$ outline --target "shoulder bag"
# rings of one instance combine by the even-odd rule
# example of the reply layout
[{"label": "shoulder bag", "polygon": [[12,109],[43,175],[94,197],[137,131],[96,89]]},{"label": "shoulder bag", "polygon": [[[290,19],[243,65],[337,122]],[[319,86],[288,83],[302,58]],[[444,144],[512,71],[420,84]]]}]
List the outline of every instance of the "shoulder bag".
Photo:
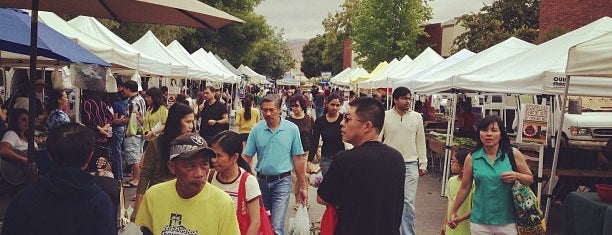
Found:
[{"label": "shoulder bag", "polygon": [[[546,227],[543,213],[540,208],[540,204],[534,193],[529,186],[523,185],[520,181],[516,180],[512,188],[512,195],[514,203],[517,231],[519,235],[537,235],[546,233]],[[512,148],[510,147],[507,152],[512,168],[512,170],[518,172]]]},{"label": "shoulder bag", "polygon": [[[250,219],[247,208],[246,203],[246,187],[245,185],[247,177],[250,175],[248,172],[243,172],[240,179],[238,192],[237,205],[237,217],[240,230],[242,235],[246,233],[250,224]],[[259,200],[260,206],[260,224],[259,231],[258,235],[273,235],[275,234],[272,228],[269,216],[262,202],[260,196]]]}]

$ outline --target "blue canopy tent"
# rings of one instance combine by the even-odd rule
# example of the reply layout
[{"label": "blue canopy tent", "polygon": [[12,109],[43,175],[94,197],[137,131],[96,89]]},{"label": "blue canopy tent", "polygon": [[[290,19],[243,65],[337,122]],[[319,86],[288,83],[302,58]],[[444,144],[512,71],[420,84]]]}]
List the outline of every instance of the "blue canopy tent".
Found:
[{"label": "blue canopy tent", "polygon": [[[58,32],[43,24],[38,24],[37,19],[37,10],[36,8],[32,17],[22,10],[7,8],[0,8],[0,51],[4,52],[0,56],[7,57],[7,54],[12,57],[16,55],[28,55],[23,60],[17,57],[15,61],[8,63],[23,65],[29,65],[30,70],[36,75],[36,68],[37,60],[46,61],[55,64],[62,62],[77,63],[98,64],[104,66],[111,66],[110,64],[89,52],[74,42]],[[34,128],[30,128],[26,134],[28,138],[28,151],[29,161],[34,161]],[[35,109],[35,89],[31,88],[29,94],[30,99],[29,107]],[[30,109],[29,116],[29,125],[34,127],[34,115],[36,111]],[[33,88],[35,75],[29,79],[29,86]]]},{"label": "blue canopy tent", "polygon": [[[52,63],[64,62],[71,63],[77,63],[98,64],[104,66],[111,66],[110,64],[91,53],[60,33],[44,24],[38,23],[38,29],[37,48],[39,56],[46,57],[43,59],[52,60]],[[28,58],[30,53],[30,37],[31,17],[24,11],[18,9],[4,8],[0,8],[0,50],[4,52],[8,52],[27,56],[23,58]],[[3,52],[2,59],[9,59]],[[27,59],[24,65],[28,64]]]}]

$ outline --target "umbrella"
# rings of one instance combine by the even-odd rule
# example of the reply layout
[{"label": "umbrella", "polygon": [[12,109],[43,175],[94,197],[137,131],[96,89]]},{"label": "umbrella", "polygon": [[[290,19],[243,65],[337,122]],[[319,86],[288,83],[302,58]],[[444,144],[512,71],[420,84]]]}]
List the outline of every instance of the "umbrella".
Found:
[{"label": "umbrella", "polygon": [[[123,22],[143,23],[166,24],[212,29],[216,30],[229,24],[238,23],[243,23],[244,21],[227,13],[212,7],[196,0],[59,0],[51,1],[47,0],[39,2],[39,10],[47,11],[58,13],[77,15],[83,15],[116,20]],[[32,9],[35,2],[38,6],[37,0],[1,0],[0,6],[5,7]]]},{"label": "umbrella", "polygon": [[[56,60],[74,63],[78,63],[99,64],[105,66],[111,65],[83,48],[65,36],[44,24],[38,24],[38,33],[37,43],[38,55],[44,57],[39,60],[50,60],[51,63],[57,63]],[[9,53],[3,53],[1,57],[22,60],[28,60],[24,55],[29,55],[30,43],[30,38],[31,18],[27,13],[21,10],[15,9],[0,8],[0,50],[4,52],[11,52]]]}]

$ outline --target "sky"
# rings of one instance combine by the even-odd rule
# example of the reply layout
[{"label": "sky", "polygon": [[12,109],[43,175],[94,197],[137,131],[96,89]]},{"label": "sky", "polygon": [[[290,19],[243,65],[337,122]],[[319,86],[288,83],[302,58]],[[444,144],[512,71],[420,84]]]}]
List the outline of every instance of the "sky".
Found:
[{"label": "sky", "polygon": [[[323,34],[324,29],[321,23],[324,18],[331,12],[332,14],[341,10],[340,6],[345,0],[264,0],[260,5],[256,7],[255,12],[264,16],[270,25],[279,29],[284,29],[286,39],[309,39],[314,37],[318,34]],[[494,0],[435,0],[427,2],[433,9],[433,19],[428,22],[435,23],[444,22],[458,16],[472,12],[476,12],[483,6],[483,2],[489,4]]]}]

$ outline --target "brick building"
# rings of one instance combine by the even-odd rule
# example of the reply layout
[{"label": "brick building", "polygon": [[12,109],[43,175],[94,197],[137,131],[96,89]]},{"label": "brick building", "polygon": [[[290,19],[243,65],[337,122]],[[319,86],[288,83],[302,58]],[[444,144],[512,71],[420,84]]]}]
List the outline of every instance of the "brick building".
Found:
[{"label": "brick building", "polygon": [[540,35],[547,32],[552,28],[556,27],[569,32],[570,31],[588,24],[605,16],[612,16],[612,0],[540,0],[540,16],[539,20],[540,26]]}]

